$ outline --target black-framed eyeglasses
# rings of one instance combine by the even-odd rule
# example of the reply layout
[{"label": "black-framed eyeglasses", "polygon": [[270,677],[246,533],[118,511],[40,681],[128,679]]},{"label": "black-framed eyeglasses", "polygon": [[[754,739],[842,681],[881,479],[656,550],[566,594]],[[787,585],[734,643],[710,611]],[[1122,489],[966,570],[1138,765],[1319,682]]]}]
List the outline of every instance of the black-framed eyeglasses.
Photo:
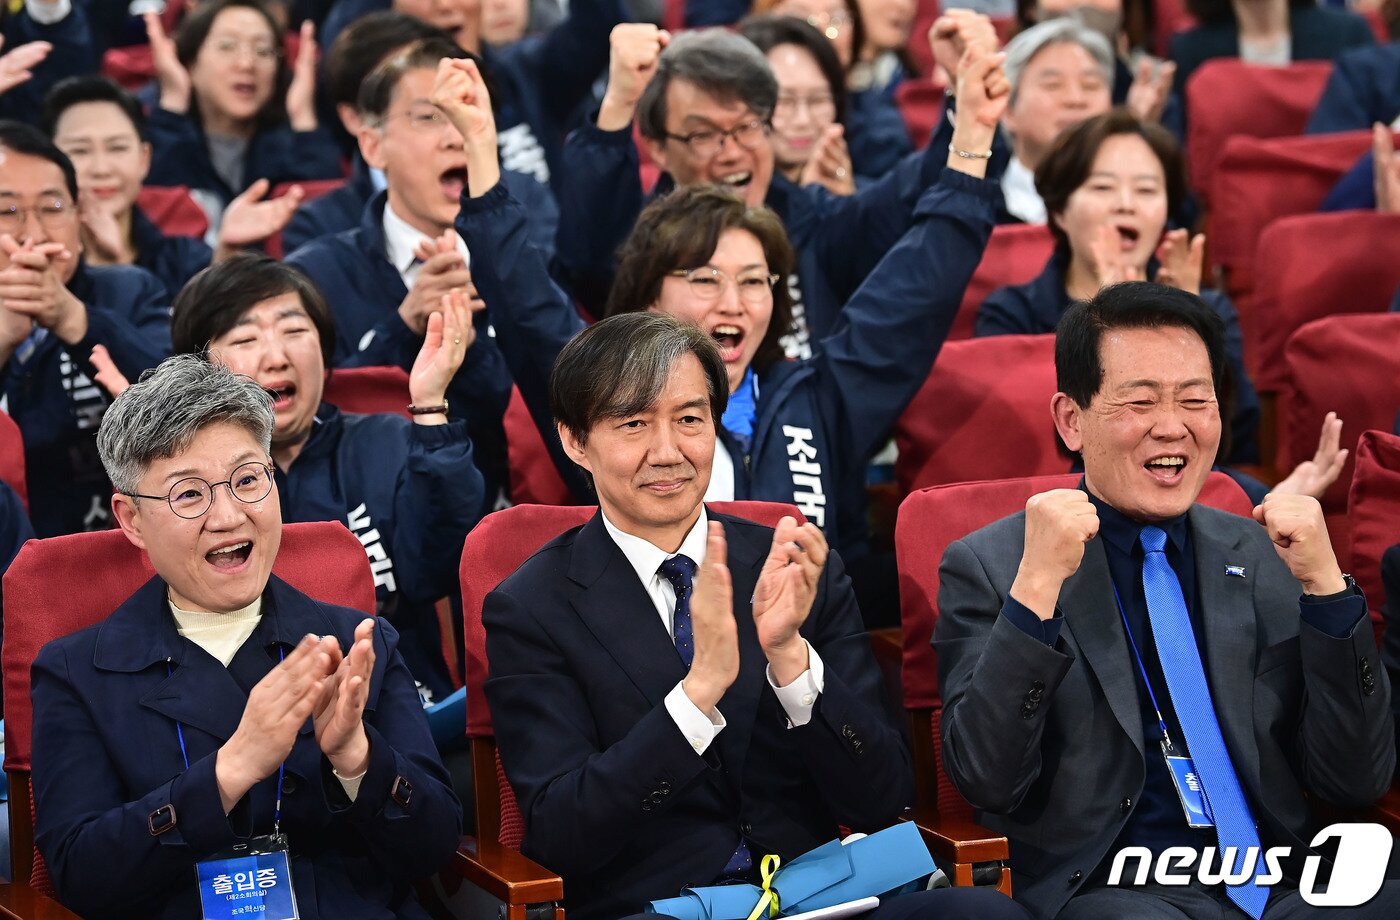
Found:
[{"label": "black-framed eyeglasses", "polygon": [[752,119],[727,130],[709,129],[692,132],[682,135],[665,133],[666,138],[684,143],[697,158],[710,159],[720,152],[726,139],[731,139],[742,148],[752,151],[759,147],[767,134],[769,125],[764,121],[759,119]]},{"label": "black-framed eyeglasses", "polygon": [[227,486],[232,497],[246,504],[256,503],[267,497],[273,486],[273,475],[270,466],[257,460],[240,465],[235,469],[228,480],[211,483],[199,477],[191,477],[179,480],[171,488],[167,495],[148,495],[136,493],[123,493],[130,497],[166,501],[177,516],[187,519],[198,518],[207,512],[212,505],[214,488],[221,485]]}]

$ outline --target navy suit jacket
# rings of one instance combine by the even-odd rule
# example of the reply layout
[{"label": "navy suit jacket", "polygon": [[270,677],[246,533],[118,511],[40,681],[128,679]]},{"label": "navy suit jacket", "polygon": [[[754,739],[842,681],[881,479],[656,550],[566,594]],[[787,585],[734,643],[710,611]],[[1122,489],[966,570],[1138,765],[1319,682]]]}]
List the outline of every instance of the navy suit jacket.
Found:
[{"label": "navy suit jacket", "polygon": [[783,709],[765,679],[767,662],[758,644],[749,602],[773,537],[771,528],[711,512],[725,527],[741,658],[740,674],[718,705],[728,723],[703,755],[697,754],[670,717],[663,700],[687,671],[636,572],[607,532],[600,515],[547,544],[486,599],[484,613],[490,674],[485,688],[504,766],[525,818],[524,852],[564,876],[569,914],[578,920],[615,917],[639,911],[649,900],[673,896],[684,886],[710,884],[720,875],[743,834],[755,855],[777,853],[786,861],[838,835],[838,825],[869,832],[890,825],[912,801],[912,762],[895,718],[886,708],[882,681],[848,580],[836,552],[831,554],[802,633],[825,662],[824,688],[808,725],[788,729]]},{"label": "navy suit jacket", "polygon": [[[62,902],[85,917],[187,918],[200,915],[193,864],[250,836],[271,833],[277,774],[260,781],[225,817],[213,770],[217,751],[238,727],[252,685],[278,664],[278,648],[289,650],[307,634],[332,635],[348,650],[364,613],[317,602],[272,576],[265,591],[262,620],[227,667],[179,634],[166,601],[167,585],[156,576],[101,623],[46,644],[33,664],[35,838]],[[460,836],[461,808],[431,738],[415,685],[397,650],[398,633],[381,617],[374,631],[375,660],[364,717],[371,748],[370,763],[354,803],[345,795],[317,744],[308,719],[284,765],[282,828],[290,840],[292,874],[303,918],[427,918],[412,894],[411,879],[429,874],[452,857]],[[148,816],[165,806],[173,806],[176,826],[156,836],[148,829]],[[186,768],[175,724],[181,727],[190,765]]]}]

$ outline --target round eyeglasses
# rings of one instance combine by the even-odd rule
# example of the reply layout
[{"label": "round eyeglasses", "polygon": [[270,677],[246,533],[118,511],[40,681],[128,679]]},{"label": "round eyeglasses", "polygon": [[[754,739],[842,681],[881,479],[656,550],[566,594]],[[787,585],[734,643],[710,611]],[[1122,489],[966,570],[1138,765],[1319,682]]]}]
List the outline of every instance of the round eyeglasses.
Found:
[{"label": "round eyeglasses", "polygon": [[228,480],[212,483],[198,477],[191,477],[179,480],[171,488],[167,495],[147,495],[136,493],[123,493],[130,497],[167,501],[171,509],[177,516],[188,519],[198,518],[207,512],[212,505],[214,488],[221,485],[227,486],[231,496],[241,502],[249,504],[255,503],[267,497],[273,485],[273,476],[269,465],[254,460],[235,469]]}]

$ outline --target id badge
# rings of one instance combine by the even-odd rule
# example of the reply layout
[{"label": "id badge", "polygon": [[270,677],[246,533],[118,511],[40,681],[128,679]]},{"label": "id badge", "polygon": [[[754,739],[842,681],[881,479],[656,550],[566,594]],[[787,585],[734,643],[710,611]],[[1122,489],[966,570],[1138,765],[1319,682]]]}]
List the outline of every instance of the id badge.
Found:
[{"label": "id badge", "polygon": [[1168,739],[1163,739],[1161,743],[1165,760],[1184,811],[1188,827],[1195,828],[1209,828],[1214,827],[1213,819],[1197,774],[1192,759],[1179,753]]},{"label": "id badge", "polygon": [[289,865],[289,855],[286,837],[280,834],[252,838],[246,843],[237,844],[196,865],[203,920],[243,920],[250,917],[259,920],[299,920]]}]

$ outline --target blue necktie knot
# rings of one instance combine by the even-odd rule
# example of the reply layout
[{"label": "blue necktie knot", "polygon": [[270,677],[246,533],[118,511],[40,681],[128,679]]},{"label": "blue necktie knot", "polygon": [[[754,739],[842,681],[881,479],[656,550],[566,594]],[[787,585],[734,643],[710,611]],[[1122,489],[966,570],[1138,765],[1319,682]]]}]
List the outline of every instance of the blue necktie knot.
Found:
[{"label": "blue necktie knot", "polygon": [[678,594],[683,588],[688,589],[692,587],[694,575],[697,567],[695,561],[682,554],[678,554],[663,561],[658,570],[661,575],[669,581]]},{"label": "blue necktie knot", "polygon": [[690,605],[696,562],[684,554],[678,554],[663,561],[657,572],[671,584],[675,593],[675,603],[672,625],[673,640],[682,662],[689,668],[693,660],[694,652]]},{"label": "blue necktie knot", "polygon": [[1140,542],[1146,553],[1163,552],[1167,541],[1167,534],[1160,528],[1151,525],[1143,526],[1140,536]]}]

